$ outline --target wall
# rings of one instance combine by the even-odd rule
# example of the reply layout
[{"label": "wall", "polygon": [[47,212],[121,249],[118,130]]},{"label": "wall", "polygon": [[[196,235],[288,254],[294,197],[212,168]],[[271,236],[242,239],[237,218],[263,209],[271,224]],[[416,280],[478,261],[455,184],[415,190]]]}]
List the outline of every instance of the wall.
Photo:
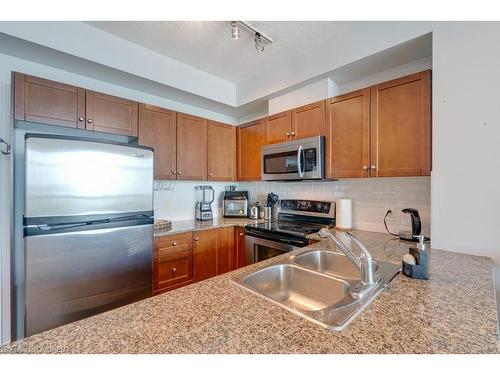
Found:
[{"label": "wall", "polygon": [[264,202],[268,192],[273,192],[279,195],[280,199],[297,199],[332,200],[339,198],[352,198],[352,210],[353,228],[379,232],[385,232],[383,219],[388,209],[392,210],[394,214],[387,218],[390,231],[397,232],[399,228],[400,211],[404,208],[410,207],[418,209],[423,223],[423,233],[430,236],[430,177],[419,177],[417,178],[384,178],[362,179],[346,179],[337,181],[321,182],[239,182],[240,190],[248,190],[251,202],[257,201]]},{"label": "wall", "polygon": [[[195,207],[197,200],[201,199],[201,193],[195,190],[195,186],[200,185],[209,185],[213,187],[215,191],[215,199],[212,205],[212,210],[215,217],[222,216],[221,210],[222,204],[222,195],[227,186],[234,184],[230,182],[184,181],[155,181],[154,203],[155,215],[155,219],[166,219],[174,221],[181,220],[193,220],[195,217]],[[162,185],[167,188],[174,187],[172,191],[166,190],[158,190]]]},{"label": "wall", "polygon": [[324,78],[303,86],[294,90],[272,98],[268,99],[268,111],[270,115],[284,111],[293,108],[312,103],[337,95],[336,87],[335,83],[328,78]]},{"label": "wall", "polygon": [[433,164],[431,204],[433,247],[491,257],[496,263],[495,269],[497,294],[497,306],[500,306],[500,240],[498,235],[500,220],[498,214],[500,210],[500,112],[498,89],[500,82],[500,45],[497,40],[500,33],[500,22],[483,23],[468,22],[460,23],[438,24],[433,35]]}]

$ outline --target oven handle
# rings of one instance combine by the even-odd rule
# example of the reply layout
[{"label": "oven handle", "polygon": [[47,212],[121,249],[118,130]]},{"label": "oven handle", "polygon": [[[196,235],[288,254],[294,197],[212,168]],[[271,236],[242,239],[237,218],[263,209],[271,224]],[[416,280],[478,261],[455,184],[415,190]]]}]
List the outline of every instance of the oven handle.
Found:
[{"label": "oven handle", "polygon": [[303,147],[301,144],[298,149],[297,155],[297,159],[298,173],[301,178],[304,176],[304,172],[302,169],[302,165],[301,160],[303,151]]}]

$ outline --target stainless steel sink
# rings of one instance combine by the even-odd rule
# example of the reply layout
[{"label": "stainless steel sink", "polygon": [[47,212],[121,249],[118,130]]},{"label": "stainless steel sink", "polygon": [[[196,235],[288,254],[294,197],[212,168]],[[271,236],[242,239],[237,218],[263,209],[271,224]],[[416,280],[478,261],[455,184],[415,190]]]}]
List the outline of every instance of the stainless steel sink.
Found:
[{"label": "stainless steel sink", "polygon": [[[359,279],[360,275],[359,271],[353,263],[343,254],[325,250],[315,250],[313,251],[309,251],[298,255],[292,258],[292,261],[296,264],[302,267],[319,272],[340,277]],[[373,262],[373,271],[374,273],[378,271],[378,262]]]},{"label": "stainless steel sink", "polygon": [[327,250],[320,249],[295,255],[279,263],[241,274],[231,279],[233,283],[257,295],[292,312],[331,330],[342,330],[383,290],[388,283],[400,270],[400,265],[385,262],[379,262],[374,265],[377,282],[368,289],[361,283],[358,270],[344,255]]},{"label": "stainless steel sink", "polygon": [[351,284],[342,280],[317,273],[289,264],[280,264],[265,268],[253,273],[244,279],[244,283],[254,290],[258,293],[290,308],[305,311],[318,311],[335,304],[344,299],[348,296],[351,290]]}]

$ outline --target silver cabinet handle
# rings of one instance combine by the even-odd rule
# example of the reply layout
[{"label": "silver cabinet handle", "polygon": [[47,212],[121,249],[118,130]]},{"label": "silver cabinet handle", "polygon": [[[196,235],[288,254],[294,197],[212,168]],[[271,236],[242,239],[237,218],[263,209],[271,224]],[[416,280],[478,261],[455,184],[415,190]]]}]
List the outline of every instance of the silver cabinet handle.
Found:
[{"label": "silver cabinet handle", "polygon": [[87,122],[88,123],[90,124],[94,122],[93,121],[92,119],[88,119]]},{"label": "silver cabinet handle", "polygon": [[239,236],[244,236],[244,235],[243,231],[242,233],[239,233]]},{"label": "silver cabinet handle", "polygon": [[198,241],[199,239],[200,238],[196,237],[195,236],[194,241]]},{"label": "silver cabinet handle", "polygon": [[290,136],[290,132],[286,132],[286,136]]},{"label": "silver cabinet handle", "polygon": [[375,165],[371,165],[371,167],[370,167],[373,171],[374,169],[375,171],[376,167]]},{"label": "silver cabinet handle", "polygon": [[80,116],[78,120],[80,121],[84,121],[84,117],[82,116]]},{"label": "silver cabinet handle", "polygon": [[176,175],[174,174],[178,173],[176,171],[172,171],[172,174]]},{"label": "silver cabinet handle", "polygon": [[172,242],[172,246],[177,246],[177,242],[173,241],[175,242]]},{"label": "silver cabinet handle", "polygon": [[368,166],[364,165],[363,168],[363,170],[368,170]]},{"label": "silver cabinet handle", "polygon": [[212,177],[213,175],[213,173],[209,173],[209,176]]},{"label": "silver cabinet handle", "polygon": [[176,267],[172,268],[172,272],[175,273],[176,273],[176,268],[174,268]]},{"label": "silver cabinet handle", "polygon": [[182,175],[182,172],[177,172],[178,175]]},{"label": "silver cabinet handle", "polygon": [[295,136],[295,132],[292,131],[290,134],[292,135],[290,136]]}]

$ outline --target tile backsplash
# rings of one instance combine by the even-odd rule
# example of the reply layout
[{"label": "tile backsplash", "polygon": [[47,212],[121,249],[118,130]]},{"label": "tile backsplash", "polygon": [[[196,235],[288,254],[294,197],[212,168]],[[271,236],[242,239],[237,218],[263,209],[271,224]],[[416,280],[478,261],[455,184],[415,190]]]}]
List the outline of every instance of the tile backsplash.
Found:
[{"label": "tile backsplash", "polygon": [[[371,231],[385,232],[383,219],[388,209],[392,210],[393,214],[388,217],[388,226],[391,231],[395,232],[404,228],[399,228],[401,210],[408,207],[416,208],[421,216],[423,233],[430,236],[430,177],[406,178],[343,179],[338,181],[305,182],[239,182],[240,190],[248,190],[251,202],[259,201],[264,202],[268,192],[273,192],[279,195],[280,199],[286,198],[296,199],[331,200],[339,198],[352,198],[352,223],[354,228]],[[409,225],[408,219],[405,224]]]},{"label": "tile backsplash", "polygon": [[[195,217],[195,207],[198,197],[202,193],[195,190],[195,186],[202,185],[209,185],[213,187],[215,191],[215,199],[212,205],[213,216],[221,216],[222,204],[222,197],[226,187],[233,184],[229,182],[195,181],[155,181],[154,202],[155,218],[160,219],[168,219],[173,221],[186,220],[193,220]],[[172,190],[165,190],[168,188]]]},{"label": "tile backsplash", "polygon": [[[424,235],[430,235],[430,177],[414,177],[408,178],[343,179],[338,181],[304,182],[242,182],[234,184],[239,185],[239,190],[248,190],[251,203],[257,201],[264,202],[268,192],[276,192],[280,198],[327,200],[334,200],[338,198],[352,198],[352,214],[353,228],[379,232],[385,232],[383,219],[388,209],[392,210],[393,214],[388,217],[389,229],[395,232],[403,228],[399,228],[401,209],[409,207],[416,208],[420,213]],[[212,207],[215,216],[221,216],[222,196],[227,186],[233,184],[229,182],[185,181],[167,182],[161,182],[155,181],[156,189],[154,195],[155,217],[160,219],[181,220],[194,220],[197,197],[195,186],[200,185],[211,185],[215,190],[215,200]],[[173,188],[173,190],[157,190],[160,186]]]}]

